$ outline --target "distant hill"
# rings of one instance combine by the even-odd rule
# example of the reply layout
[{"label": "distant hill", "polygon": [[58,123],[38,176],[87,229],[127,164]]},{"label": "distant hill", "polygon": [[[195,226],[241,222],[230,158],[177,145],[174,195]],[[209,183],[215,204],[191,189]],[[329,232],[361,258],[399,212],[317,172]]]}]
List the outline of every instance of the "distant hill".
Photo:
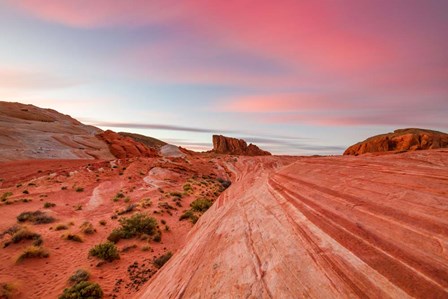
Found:
[{"label": "distant hill", "polygon": [[443,148],[448,147],[448,134],[441,132],[431,130],[414,128],[408,128],[406,129],[400,129],[396,130],[392,133],[377,135],[355,144],[346,149],[343,155],[361,155],[366,153],[387,152],[397,152],[419,150]]},{"label": "distant hill", "polygon": [[131,138],[136,141],[142,143],[151,148],[158,149],[159,149],[168,143],[165,142],[154,138],[139,134],[126,132],[119,132],[120,135]]}]

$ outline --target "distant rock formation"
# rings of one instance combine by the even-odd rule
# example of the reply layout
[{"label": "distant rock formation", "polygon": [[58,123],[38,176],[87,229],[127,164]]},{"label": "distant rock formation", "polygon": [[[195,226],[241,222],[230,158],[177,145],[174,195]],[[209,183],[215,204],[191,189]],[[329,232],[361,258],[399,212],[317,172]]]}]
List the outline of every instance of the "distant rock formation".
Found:
[{"label": "distant rock formation", "polygon": [[371,137],[363,141],[353,145],[346,149],[343,155],[361,155],[366,153],[385,152],[393,151],[397,152],[408,151],[443,148],[448,147],[448,134],[437,131],[413,128],[409,128],[407,129],[402,129],[396,130],[392,133],[383,134]]},{"label": "distant rock formation", "polygon": [[158,156],[157,150],[148,147],[142,143],[138,142],[133,139],[129,137],[123,136],[110,130],[108,130],[97,135],[97,137],[106,142],[108,145],[111,153],[118,159],[136,157],[154,157]]},{"label": "distant rock formation", "polygon": [[116,158],[109,152],[108,145],[94,136],[103,131],[95,127],[86,125],[69,116],[62,114],[54,110],[40,108],[33,105],[29,105],[11,102],[4,102],[0,101],[0,161],[8,161],[38,159],[102,159],[107,160]]},{"label": "distant rock formation", "polygon": [[123,136],[132,138],[134,141],[139,142],[151,148],[158,149],[162,148],[163,146],[167,145],[167,143],[158,139],[139,134],[126,132],[120,132],[117,134],[119,134]]},{"label": "distant rock formation", "polygon": [[271,155],[271,153],[262,150],[255,145],[251,144],[247,145],[246,141],[240,139],[228,137],[220,135],[213,135],[213,152],[220,154],[244,155],[249,156],[256,156]]}]

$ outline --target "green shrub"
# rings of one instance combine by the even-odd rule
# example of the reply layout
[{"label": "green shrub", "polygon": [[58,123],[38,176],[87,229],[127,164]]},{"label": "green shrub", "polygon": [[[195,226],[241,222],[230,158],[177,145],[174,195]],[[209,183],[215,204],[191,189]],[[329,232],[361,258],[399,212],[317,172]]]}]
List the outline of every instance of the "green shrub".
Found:
[{"label": "green shrub", "polygon": [[76,242],[81,242],[79,243],[83,242],[82,238],[79,236],[75,234],[67,233],[69,234],[64,234],[62,237],[63,239]]},{"label": "green shrub", "polygon": [[78,283],[84,281],[88,281],[88,280],[90,276],[89,272],[86,272],[88,271],[82,269],[78,269],[71,277],[70,275],[69,282],[72,283]]},{"label": "green shrub", "polygon": [[48,251],[45,249],[39,246],[32,245],[28,247],[21,253],[17,260],[17,262],[20,262],[27,258],[47,258],[49,255]]},{"label": "green shrub", "polygon": [[183,194],[182,196],[182,193],[178,192],[171,192],[170,195],[174,197],[182,198]]},{"label": "green shrub", "polygon": [[191,185],[191,184],[188,183],[183,186],[183,190],[186,192],[193,191],[193,189]]},{"label": "green shrub", "polygon": [[123,193],[119,192],[118,192],[113,199],[114,202],[116,202],[120,200],[121,199],[125,198],[125,195]]},{"label": "green shrub", "polygon": [[194,224],[198,221],[199,217],[191,210],[187,210],[181,215],[179,219],[180,221],[188,219]]},{"label": "green shrub", "polygon": [[93,256],[110,262],[117,259],[120,259],[119,252],[117,248],[114,243],[110,242],[107,242],[96,245],[89,251],[89,256]]},{"label": "green shrub", "polygon": [[55,219],[41,211],[36,211],[32,212],[24,212],[20,214],[16,217],[19,222],[24,222],[29,221],[35,224],[45,224],[54,222]]},{"label": "green shrub", "polygon": [[207,199],[198,199],[194,201],[190,204],[192,210],[199,212],[204,212],[208,210],[212,205],[213,204],[212,201],[211,201]]},{"label": "green shrub", "polygon": [[1,201],[3,202],[7,200],[8,198],[9,197],[13,195],[13,193],[11,192],[5,192],[0,198]]},{"label": "green shrub", "polygon": [[103,298],[103,292],[99,284],[87,281],[82,281],[71,287],[65,289],[59,299],[98,299]]},{"label": "green shrub", "polygon": [[119,219],[119,223],[121,224],[121,228],[114,229],[109,236],[108,240],[115,243],[122,239],[129,239],[143,234],[152,235],[156,232],[157,224],[157,219],[150,217],[143,213],[137,213],[132,216],[128,218],[123,218]]},{"label": "green shrub", "polygon": [[170,252],[165,253],[167,254],[162,255],[159,257],[155,259],[154,259],[153,263],[157,268],[161,268],[172,256],[172,253]]},{"label": "green shrub", "polygon": [[40,234],[31,231],[26,228],[19,228],[12,236],[11,241],[14,243],[18,243],[22,241],[23,240],[34,240],[33,245],[40,246],[43,242],[43,241]]}]

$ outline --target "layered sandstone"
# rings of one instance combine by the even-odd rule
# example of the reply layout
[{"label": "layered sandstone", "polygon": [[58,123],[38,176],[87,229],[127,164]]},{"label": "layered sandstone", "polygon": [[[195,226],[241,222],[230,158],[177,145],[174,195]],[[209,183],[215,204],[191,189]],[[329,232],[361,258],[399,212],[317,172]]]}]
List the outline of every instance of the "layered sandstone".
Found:
[{"label": "layered sandstone", "polygon": [[272,155],[269,152],[262,150],[255,145],[251,144],[247,145],[246,141],[240,139],[228,137],[220,135],[213,135],[213,152],[220,154],[244,155],[247,156],[257,156]]},{"label": "layered sandstone", "polygon": [[349,147],[344,153],[344,155],[359,155],[367,153],[384,152],[392,151],[397,152],[419,150],[444,148],[448,147],[448,134],[436,131],[420,129],[399,129],[401,130],[396,130],[392,133],[378,135],[365,140]]},{"label": "layered sandstone", "polygon": [[401,155],[363,156],[355,158],[351,156],[306,158],[268,157],[240,157],[232,168],[236,176],[232,185],[198,221],[189,235],[185,247],[178,251],[135,298],[448,298],[448,183],[448,150],[442,150],[407,152]]},{"label": "layered sandstone", "polygon": [[31,159],[114,159],[106,144],[94,136],[102,131],[94,126],[85,125],[67,115],[61,114],[54,110],[40,108],[35,106],[9,102],[0,102],[0,161],[7,161]]},{"label": "layered sandstone", "polygon": [[104,141],[108,144],[110,152],[117,158],[121,159],[125,158],[138,157],[154,157],[158,156],[157,150],[152,148],[147,147],[145,144],[136,141],[132,138],[121,135],[110,130],[106,131],[98,134],[97,137]]}]

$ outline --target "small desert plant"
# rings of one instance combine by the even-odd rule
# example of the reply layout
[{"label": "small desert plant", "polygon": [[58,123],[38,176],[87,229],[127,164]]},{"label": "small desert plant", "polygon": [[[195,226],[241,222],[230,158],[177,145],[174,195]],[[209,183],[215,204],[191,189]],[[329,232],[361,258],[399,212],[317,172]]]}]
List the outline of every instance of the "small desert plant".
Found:
[{"label": "small desert plant", "polygon": [[69,282],[72,283],[76,283],[74,284],[84,281],[88,281],[90,276],[89,272],[83,269],[78,269],[71,277],[70,275]]},{"label": "small desert plant", "polygon": [[212,201],[211,201],[207,199],[197,199],[190,204],[192,210],[199,212],[204,212],[208,210],[212,205],[213,204]]},{"label": "small desert plant", "polygon": [[157,268],[161,268],[172,256],[172,253],[170,252],[165,253],[167,254],[162,255],[159,257],[155,259],[154,259],[153,263]]},{"label": "small desert plant", "polygon": [[121,223],[121,228],[114,229],[110,235],[109,234],[108,240],[116,243],[121,239],[128,239],[144,234],[153,235],[157,227],[157,220],[142,213],[137,213],[132,216],[128,218],[123,218],[119,219],[120,225]]},{"label": "small desert plant", "polygon": [[36,211],[32,212],[24,212],[20,214],[16,217],[19,222],[24,222],[29,221],[35,224],[45,224],[54,222],[55,219],[41,211]]},{"label": "small desert plant", "polygon": [[186,192],[193,191],[193,189],[191,185],[192,184],[186,183],[188,184],[183,185],[183,190]]},{"label": "small desert plant", "polygon": [[25,194],[29,194],[29,191],[27,190],[25,190],[21,193]]},{"label": "small desert plant", "polygon": [[21,199],[22,202],[27,203],[32,201],[32,199],[22,198],[24,199]]},{"label": "small desert plant", "polygon": [[182,193],[178,192],[171,192],[170,195],[174,197],[182,198],[183,194],[182,196]]},{"label": "small desert plant", "polygon": [[11,192],[5,192],[0,198],[1,201],[3,202],[7,200],[8,198],[9,197],[13,195],[13,193]]},{"label": "small desert plant", "polygon": [[106,220],[100,220],[99,223],[100,225],[105,226],[107,224]]},{"label": "small desert plant", "polygon": [[114,243],[110,242],[106,242],[97,245],[90,249],[89,254],[89,256],[92,256],[97,257],[106,261],[112,262],[113,260],[120,259],[119,252],[117,248]]},{"label": "small desert plant", "polygon": [[82,238],[79,236],[75,234],[69,233],[62,235],[62,237],[63,239],[76,242],[81,242],[79,243],[83,242]]},{"label": "small desert plant", "polygon": [[67,186],[63,186],[62,185],[61,190],[67,190],[69,188]]},{"label": "small desert plant", "polygon": [[86,299],[84,298],[93,299],[98,299],[103,298],[103,292],[99,284],[87,281],[82,281],[71,287],[64,290],[62,295],[58,297],[60,298],[58,299]]},{"label": "small desert plant", "polygon": [[16,289],[11,283],[0,283],[0,298],[3,299],[8,299],[13,298],[13,294]]},{"label": "small desert plant", "polygon": [[26,228],[22,227],[23,228],[20,228],[12,235],[11,240],[14,243],[18,243],[22,241],[23,240],[33,240],[33,245],[37,246],[42,245],[43,241],[40,234],[31,231]]},{"label": "small desert plant", "polygon": [[49,208],[57,206],[56,205],[56,204],[48,202],[45,202],[43,207],[45,208]]},{"label": "small desert plant", "polygon": [[153,241],[156,242],[161,242],[162,237],[162,233],[159,229],[154,235],[153,237]]},{"label": "small desert plant", "polygon": [[49,255],[48,251],[45,249],[39,246],[32,245],[28,247],[20,254],[20,255],[17,260],[18,263],[28,258],[47,258]]},{"label": "small desert plant", "polygon": [[149,245],[145,245],[140,249],[145,252],[152,250],[151,249],[151,247]]},{"label": "small desert plant", "polygon": [[58,224],[60,225],[57,225],[55,229],[56,231],[67,230],[68,228],[68,226],[63,224]]},{"label": "small desert plant", "polygon": [[114,202],[116,202],[120,200],[121,199],[125,198],[125,196],[122,192],[118,192],[113,199]]},{"label": "small desert plant", "polygon": [[191,210],[187,210],[181,215],[179,219],[180,221],[188,219],[194,224],[198,221],[199,217]]},{"label": "small desert plant", "polygon": [[96,233],[96,230],[90,222],[85,222],[80,226],[80,230],[85,234],[90,234],[88,235]]},{"label": "small desert plant", "polygon": [[84,190],[84,188],[82,187],[76,187],[75,190],[77,192],[83,192]]}]

